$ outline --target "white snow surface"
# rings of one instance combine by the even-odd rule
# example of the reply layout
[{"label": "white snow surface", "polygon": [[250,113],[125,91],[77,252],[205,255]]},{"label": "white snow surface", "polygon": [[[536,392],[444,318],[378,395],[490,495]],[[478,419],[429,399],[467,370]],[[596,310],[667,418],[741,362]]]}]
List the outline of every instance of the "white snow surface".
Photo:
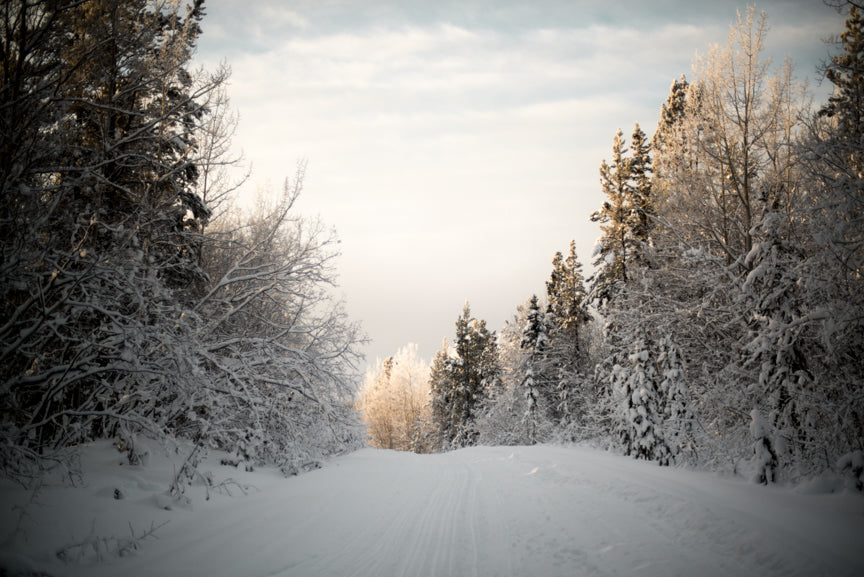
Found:
[{"label": "white snow surface", "polygon": [[[0,574],[42,575],[231,577],[348,576],[675,576],[864,576],[864,497],[847,491],[817,492],[791,487],[763,487],[739,479],[643,462],[582,446],[478,447],[441,454],[424,455],[367,449],[328,461],[323,468],[290,479],[267,467],[250,472],[218,464],[223,455],[211,454],[203,468],[212,471],[215,482],[229,478],[250,488],[245,492],[230,484],[230,494],[211,489],[208,501],[203,483],[189,488],[192,503],[180,506],[164,493],[177,461],[151,454],[149,466],[132,466],[108,443],[97,444],[83,451],[85,478],[77,488],[45,487],[34,498],[16,533],[22,504],[34,495],[5,481],[0,486]],[[130,533],[140,534],[156,526],[153,536],[130,546]],[[66,550],[65,563],[55,553]]]}]

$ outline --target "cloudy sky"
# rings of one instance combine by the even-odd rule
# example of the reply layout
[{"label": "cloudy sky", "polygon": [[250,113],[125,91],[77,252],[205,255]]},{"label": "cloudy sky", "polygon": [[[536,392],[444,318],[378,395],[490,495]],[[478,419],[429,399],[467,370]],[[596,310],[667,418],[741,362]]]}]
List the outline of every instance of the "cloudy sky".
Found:
[{"label": "cloudy sky", "polygon": [[[689,73],[694,55],[726,40],[730,25],[747,4],[725,0],[590,1],[586,0],[215,0],[208,3],[197,60],[210,69],[225,60],[233,71],[228,93],[242,120],[234,142],[254,167],[247,193],[268,183],[277,189],[301,159],[309,160],[301,211],[335,228],[341,241],[340,288],[351,317],[361,321],[373,343],[365,349],[370,363],[412,341],[419,344],[421,357],[430,358],[454,332],[453,325],[467,299],[475,314],[497,330],[533,292],[542,296],[555,251],[566,251],[572,238],[589,275],[592,246],[600,231],[588,218],[603,200],[597,173],[619,127],[629,136],[638,121],[650,137],[673,78]],[[777,63],[791,57],[799,80],[808,79],[818,101],[828,88],[819,84],[815,66],[829,54],[823,39],[842,30],[844,17],[818,0],[776,0],[756,5],[768,13],[770,29],[766,54]]]}]

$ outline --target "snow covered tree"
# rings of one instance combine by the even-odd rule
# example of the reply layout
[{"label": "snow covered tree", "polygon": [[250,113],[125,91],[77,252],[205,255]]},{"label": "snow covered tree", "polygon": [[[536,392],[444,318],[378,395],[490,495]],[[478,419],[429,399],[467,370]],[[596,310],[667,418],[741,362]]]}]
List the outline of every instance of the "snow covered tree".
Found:
[{"label": "snow covered tree", "polygon": [[[684,120],[687,113],[689,84],[684,74],[678,79],[674,79],[670,89],[670,93],[661,108],[660,119],[652,139],[651,147],[661,158],[669,148],[679,146],[681,124]],[[662,170],[658,170],[658,162],[655,162],[655,173],[662,173]]]},{"label": "snow covered tree", "polygon": [[635,243],[632,232],[634,227],[630,162],[626,157],[627,149],[623,132],[619,129],[614,139],[612,160],[610,165],[603,159],[600,170],[602,189],[607,199],[599,210],[592,214],[591,221],[600,223],[602,234],[594,250],[595,262],[595,273],[592,279],[592,298],[602,307],[613,299],[627,279],[627,269]]},{"label": "snow covered tree", "polygon": [[658,207],[659,217],[665,224],[665,233],[692,247],[699,247],[723,258],[726,267],[735,266],[738,274],[744,275],[743,261],[753,245],[752,230],[761,221],[763,205],[761,198],[767,191],[793,193],[794,186],[780,187],[778,181],[789,176],[788,160],[808,102],[804,88],[793,81],[791,64],[787,62],[775,72],[763,54],[768,30],[766,15],[749,8],[731,28],[727,44],[715,47],[694,61],[694,82],[687,87],[682,115],[677,115],[680,91],[665,110],[677,110],[661,123],[674,119],[674,126],[663,128],[664,142],[654,163],[658,165],[664,206]]},{"label": "snow covered tree", "polygon": [[655,205],[651,165],[650,144],[641,128],[636,122],[628,150],[620,128],[614,140],[612,165],[601,162],[601,185],[607,198],[600,210],[592,214],[591,220],[600,223],[602,234],[594,248],[595,262],[595,273],[591,280],[592,285],[591,298],[602,308],[615,298],[629,278],[628,268],[644,265],[646,249],[649,245],[655,218]]},{"label": "snow covered tree", "polygon": [[442,344],[442,349],[437,351],[430,366],[429,379],[429,386],[431,398],[432,420],[437,431],[438,443],[438,448],[446,448],[447,442],[451,435],[451,431],[454,425],[451,410],[451,401],[453,397],[453,389],[450,371],[450,365],[451,359],[449,346],[445,337]]},{"label": "snow covered tree", "polygon": [[[627,294],[612,317],[620,328],[618,337],[631,344],[649,331],[660,350],[658,360],[664,358],[663,343],[667,337],[679,350],[683,373],[675,370],[689,390],[691,419],[702,424],[697,444],[707,462],[716,459],[739,464],[750,456],[749,414],[757,397],[758,370],[755,362],[749,364],[753,335],[759,322],[754,320],[754,303],[772,293],[766,284],[757,290],[745,280],[752,267],[760,266],[753,247],[764,247],[771,210],[781,215],[775,239],[806,252],[809,242],[801,212],[812,200],[803,184],[798,138],[807,101],[803,88],[794,82],[789,62],[774,71],[762,55],[767,31],[766,17],[750,9],[732,27],[727,45],[715,47],[694,63],[694,82],[676,81],[663,108],[654,141],[655,228],[652,232],[651,269],[631,275]],[[788,253],[791,270],[803,272],[799,262]],[[667,426],[666,437],[674,453],[675,448]],[[760,410],[770,427],[769,410]],[[728,380],[740,383],[739,387],[728,387]],[[631,315],[638,310],[637,323]]]},{"label": "snow covered tree", "polygon": [[[195,392],[202,403],[197,412],[221,417],[219,422],[208,421],[209,442],[230,450],[247,434],[263,438],[262,443],[246,451],[252,459],[275,463],[290,471],[297,462],[314,460],[342,449],[340,439],[353,439],[361,433],[353,414],[347,412],[353,398],[358,346],[363,338],[358,326],[347,318],[342,303],[334,299],[330,288],[334,282],[337,240],[319,224],[294,214],[294,206],[301,192],[305,166],[302,162],[294,179],[286,179],[280,198],[267,193],[245,222],[225,222],[227,229],[206,246],[207,272],[212,280],[206,292],[196,303],[198,353],[208,384]],[[227,399],[242,400],[238,405]]]},{"label": "snow covered tree", "polygon": [[394,417],[393,402],[390,384],[392,375],[393,361],[392,356],[384,360],[379,369],[372,372],[367,372],[366,381],[358,405],[364,422],[366,423],[371,445],[377,448],[386,449],[395,449]]},{"label": "snow covered tree", "polygon": [[545,363],[545,355],[549,342],[545,317],[536,295],[532,295],[529,304],[528,312],[520,346],[526,353],[523,369],[524,376],[522,387],[527,406],[524,417],[527,427],[527,436],[529,444],[534,444],[537,439],[536,435],[538,415],[537,410],[540,393],[545,387],[543,370]]},{"label": "snow covered tree", "polygon": [[203,17],[202,1],[185,8],[178,2],[147,0],[96,0],[85,2],[12,1],[0,5],[0,44],[5,58],[0,63],[0,288],[0,421],[6,442],[1,450],[7,473],[26,475],[69,447],[97,438],[118,438],[133,462],[138,458],[135,439],[142,434],[170,443],[179,438],[194,441],[193,455],[215,446],[279,464],[287,471],[353,444],[359,430],[349,409],[359,331],[326,290],[333,279],[334,242],[291,211],[303,178],[286,187],[276,205],[246,219],[214,221],[204,181],[228,148],[207,143],[220,134],[220,121],[211,115],[227,72],[191,74],[188,68]]},{"label": "snow covered tree", "polygon": [[398,350],[394,357],[390,357],[367,372],[363,389],[359,392],[358,407],[367,426],[371,445],[378,448],[392,449],[422,453],[432,451],[429,394],[429,366],[419,358],[417,344],[410,344]]},{"label": "snow covered tree", "polygon": [[160,378],[169,387],[181,374],[157,352],[163,346],[186,340],[187,325],[178,302],[207,282],[199,262],[202,232],[211,215],[194,188],[199,174],[194,141],[206,111],[205,98],[225,80],[224,73],[193,78],[187,70],[202,14],[200,1],[184,12],[179,6],[118,0],[99,2],[4,2],[0,11],[3,58],[0,94],[0,235],[2,239],[2,318],[10,320],[2,326],[2,417],[15,446],[45,452],[130,427],[157,430],[163,425],[137,412],[146,383]]},{"label": "snow covered tree", "polygon": [[[506,321],[497,340],[500,376],[492,387],[488,387],[476,424],[479,434],[478,443],[490,445],[521,445],[530,443],[528,436],[530,424],[534,424],[534,440],[541,441],[548,439],[552,431],[538,386],[546,377],[547,368],[544,355],[535,353],[536,344],[545,351],[544,336],[546,320],[538,298],[534,311],[530,299],[518,306],[512,318]],[[533,371],[530,386],[526,388],[530,364]],[[534,409],[529,409],[529,402],[537,403]],[[535,395],[526,395],[532,388]],[[529,323],[529,316],[533,317],[533,321]],[[526,340],[526,329],[530,335]]]},{"label": "snow covered tree", "polygon": [[745,263],[750,270],[742,288],[742,298],[750,301],[743,306],[752,312],[750,340],[745,347],[757,379],[756,390],[751,393],[756,405],[752,413],[755,419],[750,428],[760,435],[756,438],[757,476],[761,482],[770,482],[777,476],[772,467],[789,466],[807,442],[804,424],[808,418],[805,399],[813,397],[808,391],[813,385],[808,358],[813,351],[809,351],[802,331],[806,331],[806,324],[800,322],[808,308],[802,293],[801,266],[805,257],[801,246],[789,241],[783,216],[775,207],[764,219],[755,243]]},{"label": "snow covered tree", "polygon": [[655,460],[661,465],[669,465],[671,458],[671,453],[663,435],[664,403],[658,386],[660,381],[655,368],[650,346],[643,340],[636,342],[633,352],[629,355],[626,379],[621,378],[623,419],[621,434],[621,439],[625,449],[625,453],[638,459]]},{"label": "snow covered tree", "polygon": [[673,459],[677,459],[681,454],[695,460],[694,426],[695,422],[686,372],[686,365],[682,357],[681,351],[669,335],[665,335],[659,339],[657,361],[658,393],[663,411],[663,437]]},{"label": "snow covered tree", "polygon": [[[864,9],[858,2],[849,2],[845,28],[835,41],[837,51],[826,65],[825,76],[835,87],[834,93],[811,124],[803,158],[808,173],[813,177],[811,194],[813,202],[804,218],[812,228],[813,250],[809,260],[809,299],[812,309],[808,319],[824,348],[824,354],[810,361],[820,361],[821,382],[817,389],[819,400],[813,404],[824,410],[834,427],[811,428],[812,444],[822,448],[839,470],[847,467],[849,463],[859,462],[864,445],[864,396],[861,385],[861,376],[864,372],[864,239],[864,129],[862,125],[862,104],[864,97]],[[856,486],[862,487],[861,467],[857,468]]]},{"label": "snow covered tree", "polygon": [[651,177],[652,167],[652,159],[650,153],[650,147],[645,134],[636,122],[631,140],[630,176],[632,180],[632,209],[634,213],[633,234],[635,245],[634,260],[640,261],[644,260],[643,254],[650,242],[655,216],[653,182]]},{"label": "snow covered tree", "polygon": [[578,421],[582,418],[581,412],[590,395],[586,390],[585,365],[585,355],[583,349],[583,330],[591,320],[587,307],[588,296],[582,274],[582,265],[578,258],[575,241],[571,240],[568,253],[566,258],[558,251],[553,258],[553,269],[546,284],[548,303],[547,308],[548,342],[546,356],[545,382],[549,385],[540,390],[545,398],[549,417],[553,422]]},{"label": "snow covered tree", "polygon": [[462,314],[456,321],[456,337],[454,343],[454,357],[448,358],[446,351],[440,351],[433,361],[430,377],[433,400],[433,416],[445,448],[457,448],[475,444],[478,434],[474,423],[488,389],[495,387],[499,376],[499,368],[495,333],[488,330],[484,321],[472,317],[467,301]]}]

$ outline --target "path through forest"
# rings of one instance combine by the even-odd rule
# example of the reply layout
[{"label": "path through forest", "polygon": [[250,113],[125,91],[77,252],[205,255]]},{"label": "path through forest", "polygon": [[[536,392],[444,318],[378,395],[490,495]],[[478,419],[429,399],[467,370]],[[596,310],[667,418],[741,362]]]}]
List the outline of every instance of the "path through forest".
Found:
[{"label": "path through forest", "polygon": [[[861,546],[864,533],[864,497],[850,494],[806,494],[790,488],[767,488],[706,473],[662,467],[586,448],[538,446],[534,447],[481,447],[434,455],[419,455],[367,449],[333,460],[320,469],[288,480],[267,469],[248,473],[217,465],[213,473],[256,485],[246,495],[197,494],[188,508],[160,509],[155,475],[160,467],[141,469],[115,466],[117,456],[91,458],[91,470],[104,470],[83,488],[45,492],[32,520],[51,512],[55,520],[48,529],[29,530],[29,543],[14,551],[4,546],[0,560],[60,575],[190,576],[370,577],[397,576],[664,576],[835,576],[864,574]],[[89,534],[117,535],[167,521],[128,558],[105,554],[101,564],[83,554],[76,564],[60,564],[35,545],[49,552]],[[121,487],[126,500],[111,499],[111,487]],[[15,491],[7,487],[4,495],[11,499]]]}]

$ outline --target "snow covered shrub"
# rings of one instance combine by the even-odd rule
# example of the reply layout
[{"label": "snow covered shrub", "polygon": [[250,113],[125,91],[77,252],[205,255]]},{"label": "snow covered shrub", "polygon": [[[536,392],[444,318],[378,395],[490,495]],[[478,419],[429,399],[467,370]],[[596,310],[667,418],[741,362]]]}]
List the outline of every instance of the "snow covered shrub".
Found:
[{"label": "snow covered shrub", "polygon": [[853,488],[858,491],[864,491],[864,452],[859,450],[845,454],[836,462],[836,468],[844,477]]}]

